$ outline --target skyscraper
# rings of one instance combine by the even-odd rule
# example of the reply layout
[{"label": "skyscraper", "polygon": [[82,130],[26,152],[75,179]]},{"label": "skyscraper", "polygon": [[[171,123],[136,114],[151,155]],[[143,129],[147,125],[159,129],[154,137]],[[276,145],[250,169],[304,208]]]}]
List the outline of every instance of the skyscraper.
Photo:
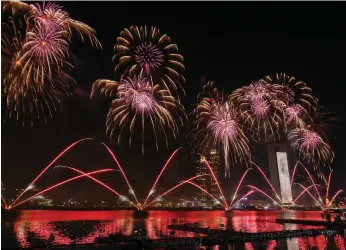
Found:
[{"label": "skyscraper", "polygon": [[[203,177],[198,178],[196,182],[199,185],[204,189],[217,198],[220,194],[218,189],[217,184],[212,176],[201,176]],[[218,179],[220,164],[219,158],[219,154],[216,149],[212,149],[209,153],[210,154],[205,155],[206,159],[207,160],[208,160],[213,172]],[[210,171],[205,163],[205,159],[201,156],[198,162],[197,169],[197,175],[209,174],[210,175]],[[198,195],[202,206],[213,206],[215,201],[209,196],[205,193],[203,192],[199,192]]]}]

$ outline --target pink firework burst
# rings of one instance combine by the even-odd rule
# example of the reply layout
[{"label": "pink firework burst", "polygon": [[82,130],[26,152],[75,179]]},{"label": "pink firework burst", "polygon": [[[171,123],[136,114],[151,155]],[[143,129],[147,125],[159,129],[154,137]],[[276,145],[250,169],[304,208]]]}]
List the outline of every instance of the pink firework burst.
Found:
[{"label": "pink firework burst", "polygon": [[27,32],[26,42],[23,47],[23,54],[21,58],[21,61],[25,62],[25,66],[23,68],[24,71],[31,72],[35,71],[31,67],[36,67],[37,68],[36,72],[40,74],[45,74],[46,69],[49,73],[49,77],[51,77],[52,68],[58,69],[63,66],[66,57],[68,53],[69,45],[65,38],[65,32],[55,29],[51,29],[46,26],[38,25],[33,31]]},{"label": "pink firework burst", "polygon": [[151,92],[152,87],[149,81],[145,78],[136,77],[133,79],[129,78],[123,79],[121,83],[118,88],[118,97],[127,105],[131,108],[131,110],[135,112],[140,115],[148,114],[149,115],[155,112],[156,107],[157,103],[154,97]]},{"label": "pink firework burst", "polygon": [[257,119],[265,119],[269,116],[268,115],[270,107],[268,102],[265,100],[258,98],[256,100],[255,98],[251,105],[251,110],[256,120]]},{"label": "pink firework burst", "polygon": [[62,7],[54,3],[49,2],[47,3],[43,2],[42,4],[37,3],[33,5],[31,5],[30,18],[35,22],[45,26],[49,28],[50,29],[56,29],[61,27],[64,22],[66,22],[69,17],[67,12],[64,11]]},{"label": "pink firework burst", "polygon": [[274,76],[267,75],[262,81],[272,86],[272,91],[276,94],[276,98],[283,104],[288,105],[298,104],[306,109],[314,108],[315,104],[316,104],[314,98],[312,94],[312,89],[308,87],[306,83],[302,81],[296,81],[295,77],[291,77],[284,73],[278,73]]},{"label": "pink firework burst", "polygon": [[63,7],[54,3],[44,3],[37,3],[33,5],[30,5],[29,17],[28,19],[31,25],[35,26],[38,24],[45,26],[49,29],[54,29],[61,30],[65,31],[65,34],[68,38],[72,36],[72,30],[76,31],[80,36],[83,42],[85,37],[89,38],[91,44],[96,46],[100,48],[102,47],[100,43],[96,37],[96,33],[94,29],[82,22],[75,20],[70,17],[69,13],[64,10]]},{"label": "pink firework burst", "polygon": [[314,131],[302,128],[303,129],[297,128],[291,131],[288,135],[288,138],[293,148],[309,163],[315,164],[315,166],[329,164],[334,160],[334,154],[329,144],[326,143],[319,134]]},{"label": "pink firework burst", "polygon": [[227,138],[232,141],[236,137],[237,131],[237,119],[235,114],[230,108],[228,103],[226,101],[226,103],[222,105],[216,106],[214,108],[211,112],[210,122],[207,126],[212,132],[217,141],[223,138]]},{"label": "pink firework burst", "polygon": [[184,73],[185,71],[184,60],[183,56],[179,53],[178,47],[166,34],[162,34],[157,27],[143,25],[145,26],[132,26],[121,31],[120,35],[117,39],[114,49],[115,53],[113,57],[113,61],[116,62],[115,71],[125,77],[131,77],[142,73],[153,83],[158,84],[163,88],[167,89],[178,99],[180,91],[181,92],[185,93],[183,86],[185,82]]},{"label": "pink firework burst", "polygon": [[229,96],[229,100],[237,109],[249,133],[253,135],[254,139],[258,139],[261,140],[262,138],[266,141],[269,139],[275,140],[279,135],[279,129],[282,122],[282,110],[280,105],[278,105],[275,92],[272,90],[272,86],[261,80],[243,87],[236,90]]},{"label": "pink firework burst", "polygon": [[138,64],[146,70],[149,75],[150,69],[155,69],[161,66],[164,61],[164,56],[163,54],[157,46],[150,42],[145,42],[136,47],[134,57]]},{"label": "pink firework burst", "polygon": [[111,139],[116,133],[118,136],[118,143],[120,143],[122,131],[125,127],[129,127],[131,135],[129,141],[130,145],[135,126],[137,120],[140,120],[142,133],[142,150],[144,153],[144,131],[145,123],[148,122],[154,133],[156,145],[158,149],[158,142],[157,133],[159,132],[164,134],[167,144],[166,129],[170,130],[173,134],[175,136],[178,131],[177,125],[174,118],[177,117],[182,123],[182,118],[185,117],[184,107],[174,98],[170,95],[169,91],[161,88],[157,85],[152,85],[149,80],[140,76],[135,76],[132,78],[123,78],[117,88],[117,97],[113,102],[107,118],[107,132],[110,132]]},{"label": "pink firework burst", "polygon": [[290,106],[289,106],[284,109],[284,115],[285,125],[288,126],[303,127],[304,123],[303,121],[303,117],[306,115],[306,111],[303,107],[299,105],[294,104]]},{"label": "pink firework burst", "polygon": [[259,101],[269,97],[269,98],[272,97],[272,92],[271,94],[269,87],[268,89],[268,85],[264,84],[266,83],[262,81],[252,82],[249,86],[246,87],[246,93],[245,93],[247,97],[248,98],[253,102]]},{"label": "pink firework burst", "polygon": [[223,151],[225,164],[225,174],[229,176],[230,159],[235,163],[243,162],[248,164],[250,156],[249,142],[239,122],[239,116],[234,106],[223,97],[214,86],[214,82],[208,82],[204,87],[202,93],[198,95],[199,102],[192,114],[192,128],[189,135],[191,139],[191,145],[195,147],[199,152],[204,153],[209,150],[216,147],[220,148]]}]

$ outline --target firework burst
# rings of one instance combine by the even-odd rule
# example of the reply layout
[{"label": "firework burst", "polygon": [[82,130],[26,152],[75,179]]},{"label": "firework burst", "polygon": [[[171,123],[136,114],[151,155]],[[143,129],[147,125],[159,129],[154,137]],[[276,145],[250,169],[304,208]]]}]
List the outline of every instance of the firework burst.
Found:
[{"label": "firework burst", "polygon": [[149,80],[141,76],[135,76],[132,78],[123,78],[117,88],[117,98],[113,101],[107,117],[107,133],[110,133],[110,137],[117,135],[118,143],[120,143],[122,131],[126,127],[128,127],[131,135],[129,141],[130,147],[131,145],[132,135],[135,128],[136,121],[140,119],[142,134],[142,150],[144,153],[144,134],[146,121],[150,124],[154,134],[157,150],[158,148],[158,140],[157,133],[164,134],[167,143],[166,129],[170,129],[175,137],[178,130],[174,117],[178,117],[182,124],[182,119],[185,115],[183,106],[173,97],[170,94],[168,90],[163,89],[158,85],[153,86]]},{"label": "firework burst", "polygon": [[131,76],[142,73],[155,84],[160,84],[160,86],[176,94],[178,90],[184,91],[182,84],[186,82],[183,76],[185,69],[183,56],[180,55],[176,44],[172,44],[170,38],[166,35],[161,35],[160,31],[155,27],[140,26],[142,27],[132,26],[128,29],[124,29],[120,34],[114,47],[115,53],[113,60],[117,62],[115,69],[115,71],[120,73],[124,76]]},{"label": "firework burst", "polygon": [[[15,21],[10,17],[8,24],[2,22],[2,27],[4,31],[1,35],[2,43],[2,82],[6,103],[6,118],[11,118],[12,114],[16,114],[18,120],[23,118],[23,124],[27,117],[30,117],[32,125],[34,120],[43,117],[45,121],[48,114],[51,118],[53,112],[56,111],[62,95],[69,95],[70,82],[74,80],[65,71],[73,66],[68,62],[70,51],[70,47],[72,32],[74,30],[80,34],[82,38],[89,37],[92,44],[101,47],[95,35],[95,31],[85,24],[77,21],[70,18],[68,13],[62,9],[59,5],[48,3],[27,4],[19,1],[10,1],[3,5],[4,9],[10,9],[13,15],[18,14],[23,15]],[[24,22],[20,22],[23,18]]]},{"label": "firework burst", "polygon": [[51,29],[61,29],[65,31],[69,36],[72,36],[72,32],[76,31],[80,36],[83,42],[84,41],[84,37],[88,37],[92,45],[101,48],[101,44],[96,37],[96,33],[94,29],[82,22],[72,19],[69,15],[63,8],[63,7],[54,3],[46,3],[38,3],[31,5],[31,9],[29,13],[29,20],[35,23],[39,23]]},{"label": "firework burst", "polygon": [[213,82],[208,82],[204,87],[203,93],[198,96],[199,102],[192,114],[192,129],[189,135],[191,138],[192,145],[200,150],[204,153],[213,147],[217,147],[221,148],[224,154],[225,168],[225,174],[229,176],[229,169],[230,157],[234,163],[244,162],[247,163],[250,159],[250,153],[249,142],[240,125],[237,111],[230,102],[227,101],[222,94],[220,95]]},{"label": "firework burst", "polygon": [[272,86],[262,81],[257,81],[234,91],[229,97],[229,101],[236,107],[241,116],[240,116],[247,129],[254,139],[258,138],[260,140],[264,137],[264,141],[274,140],[279,137],[279,130],[282,119],[282,111],[277,104],[276,96],[272,89]]},{"label": "firework burst", "polygon": [[291,77],[284,73],[277,73],[275,77],[269,75],[262,80],[271,86],[271,89],[275,95],[276,105],[281,108],[284,114],[283,117],[283,126],[286,132],[289,128],[302,127],[304,124],[304,118],[306,117],[307,113],[314,110],[316,106],[316,100],[312,94],[312,89],[307,86],[305,82],[301,81],[297,81],[294,77]]},{"label": "firework burst", "polygon": [[315,131],[303,128],[296,128],[289,132],[288,137],[289,141],[291,145],[301,157],[309,163],[313,163],[315,168],[320,165],[330,164],[334,158],[334,154],[329,144],[325,142],[321,136]]},{"label": "firework burst", "polygon": [[46,26],[37,25],[32,31],[27,32],[25,42],[23,46],[22,54],[20,60],[24,64],[22,69],[25,73],[27,79],[33,78],[33,81],[43,83],[45,77],[52,78],[52,71],[60,71],[66,63],[66,58],[68,53],[69,45],[68,41],[65,38],[65,32],[55,29],[50,29]]},{"label": "firework burst", "polygon": [[266,83],[272,85],[272,89],[276,94],[277,98],[283,102],[287,105],[298,104],[306,109],[315,107],[315,99],[312,94],[312,89],[307,86],[305,82],[301,81],[297,81],[294,77],[291,77],[284,73],[277,73],[275,77],[269,76],[271,75],[267,76],[262,80]]}]

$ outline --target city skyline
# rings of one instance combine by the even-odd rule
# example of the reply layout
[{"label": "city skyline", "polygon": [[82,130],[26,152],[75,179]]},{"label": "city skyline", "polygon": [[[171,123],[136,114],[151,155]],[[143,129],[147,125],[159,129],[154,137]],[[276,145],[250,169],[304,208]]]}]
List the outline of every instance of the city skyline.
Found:
[{"label": "city skyline", "polygon": [[[188,10],[180,9],[179,4],[175,7],[180,15],[179,26],[181,31],[175,30],[175,22],[163,22],[154,16],[146,23],[146,15],[136,8],[133,23],[155,24],[177,43],[185,58],[188,71],[186,88],[188,95],[183,101],[187,110],[195,100],[195,96],[201,89],[200,79],[215,80],[222,89],[232,90],[269,73],[286,72],[306,81],[329,110],[335,112],[337,117],[343,120],[344,114],[338,104],[342,91],[335,91],[344,78],[341,74],[342,62],[339,55],[342,51],[341,45],[344,38],[340,33],[326,30],[310,30],[306,33],[301,33],[308,25],[300,28],[298,20],[288,24],[284,20],[280,21],[293,33],[294,41],[280,41],[286,34],[278,33],[276,28],[281,24],[273,24],[266,30],[265,26],[275,14],[262,15],[257,29],[270,34],[254,31],[248,27],[256,17],[249,14],[232,27],[216,25],[223,19],[214,13],[214,21],[210,25],[203,21],[191,35],[192,23],[185,27],[181,24],[188,18],[190,5],[186,5]],[[55,118],[48,120],[48,124],[38,123],[33,127],[23,126],[15,121],[9,121],[2,126],[3,136],[2,143],[8,145],[3,149],[2,160],[2,171],[5,184],[11,180],[11,184],[18,186],[29,181],[49,160],[67,144],[86,136],[94,137],[106,143],[110,143],[104,131],[104,124],[107,101],[90,101],[88,97],[92,82],[101,77],[112,77],[113,71],[110,59],[112,54],[111,49],[122,28],[131,25],[125,17],[115,26],[105,30],[102,29],[103,23],[111,23],[110,15],[105,15],[105,21],[97,21],[90,18],[93,7],[92,3],[87,4],[84,12],[80,13],[76,3],[63,3],[64,8],[75,17],[95,28],[104,47],[103,51],[92,50],[85,45],[77,44],[73,50],[76,54],[77,67],[74,73],[77,81],[76,96],[64,101],[62,111],[57,113]],[[145,155],[141,155],[139,144],[128,147],[124,144],[119,147],[113,144],[111,146],[127,168],[135,182],[141,183],[143,179],[152,179],[155,173],[169,153],[178,146],[184,146],[189,152],[183,128],[178,139],[170,141],[168,150],[161,148],[157,154],[155,148],[148,148]],[[77,151],[64,159],[62,163],[81,166],[84,170],[93,169],[100,165],[112,166],[102,153],[92,146],[81,146]],[[337,132],[338,138],[333,142],[337,157],[334,163],[336,175],[336,189],[344,188],[340,178],[344,172],[342,157],[338,157],[342,151],[344,131]],[[213,48],[222,35],[213,38],[214,30],[219,31],[227,30],[225,43],[218,49],[218,53],[206,52],[208,60],[202,61],[201,48],[209,46]],[[194,173],[194,168],[184,167],[193,165],[196,157],[186,153],[174,164],[183,166],[179,170],[184,177]],[[338,31],[338,17],[336,15],[327,22],[335,25],[333,31]],[[209,66],[211,61],[216,61],[216,54],[225,54],[216,66]],[[208,9],[202,6],[202,14],[194,14],[197,20],[203,20],[203,15]],[[269,52],[276,62],[261,56]],[[230,76],[227,71],[228,62],[234,69]],[[316,49],[320,58],[316,63],[315,54],[311,55]],[[184,35],[196,36],[196,40],[186,39]],[[232,6],[243,10],[244,6],[240,3]],[[257,158],[265,158],[260,153],[254,152]],[[244,170],[231,168],[231,172],[240,172]],[[314,40],[314,47],[305,49]],[[108,8],[99,5],[106,14]],[[281,49],[283,55],[274,57]],[[120,6],[128,6],[127,3],[116,3]],[[139,4],[144,8],[151,9],[145,4]],[[20,170],[24,175],[15,176]],[[332,85],[327,89],[325,82]],[[166,20],[174,15],[169,13]],[[237,15],[228,20],[237,19]],[[252,45],[259,49],[250,49]],[[290,12],[290,7],[283,11]],[[96,159],[90,158],[93,153]],[[106,177],[110,181],[112,177]]]}]

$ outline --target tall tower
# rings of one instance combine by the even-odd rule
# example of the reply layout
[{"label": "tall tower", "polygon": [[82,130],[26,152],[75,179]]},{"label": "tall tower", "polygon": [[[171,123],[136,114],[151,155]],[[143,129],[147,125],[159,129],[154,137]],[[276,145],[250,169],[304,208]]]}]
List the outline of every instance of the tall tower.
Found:
[{"label": "tall tower", "polygon": [[[197,184],[214,196],[217,197],[219,196],[219,191],[216,183],[213,177],[209,176],[202,176],[197,179]],[[219,169],[220,167],[220,163],[219,154],[216,149],[212,149],[205,157],[209,162],[213,172],[214,173],[217,178],[218,176]],[[197,175],[210,174],[210,172],[205,162],[205,159],[201,156],[198,162],[197,169]],[[202,206],[213,206],[215,201],[211,199],[207,194],[203,192],[199,192],[198,195]]]},{"label": "tall tower", "polygon": [[277,192],[281,199],[283,204],[292,204],[292,193],[290,181],[290,169],[288,159],[288,152],[286,144],[269,144],[268,147],[269,169],[271,182]]}]

